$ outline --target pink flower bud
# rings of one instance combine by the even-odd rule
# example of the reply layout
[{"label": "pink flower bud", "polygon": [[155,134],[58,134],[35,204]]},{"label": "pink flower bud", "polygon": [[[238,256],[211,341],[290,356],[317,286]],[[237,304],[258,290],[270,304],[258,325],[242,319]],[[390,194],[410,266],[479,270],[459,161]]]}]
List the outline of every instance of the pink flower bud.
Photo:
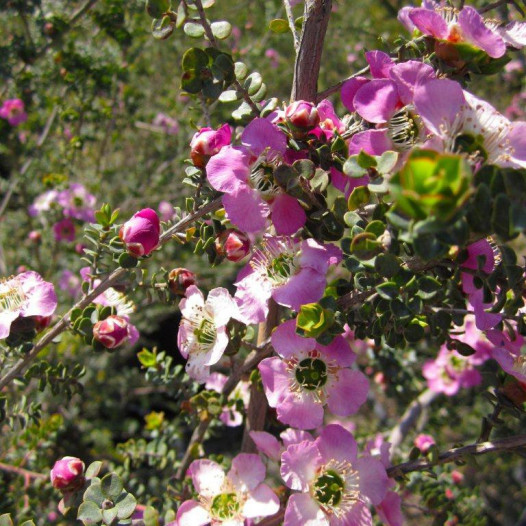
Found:
[{"label": "pink flower bud", "polygon": [[207,127],[203,128],[193,136],[190,144],[192,161],[196,167],[201,168],[205,167],[210,157],[218,153],[221,149],[223,147],[231,143],[231,130],[229,124],[225,124],[218,129],[217,131]]},{"label": "pink flower bud", "polygon": [[26,121],[27,119],[27,114],[24,110],[24,104],[22,100],[18,99],[6,99],[0,109],[0,117],[8,121],[11,126],[16,126]]},{"label": "pink flower bud", "polygon": [[74,491],[80,489],[84,483],[84,471],[85,465],[79,458],[68,456],[66,456],[56,462],[53,467],[50,473],[50,476],[53,487],[62,491]]},{"label": "pink flower bud", "polygon": [[285,113],[286,121],[295,129],[304,131],[311,130],[319,124],[320,118],[316,106],[310,102],[300,100],[294,102],[286,108]]},{"label": "pink flower bud", "polygon": [[38,244],[41,240],[41,232],[36,230],[32,230],[28,235],[28,239],[33,242]]},{"label": "pink flower bud", "polygon": [[120,228],[119,236],[125,244],[128,252],[132,255],[136,257],[144,256],[149,254],[158,246],[160,235],[160,221],[156,212],[153,209],[147,208],[139,211]]},{"label": "pink flower bud", "polygon": [[451,473],[452,480],[455,484],[459,484],[463,482],[464,478],[464,477],[463,473],[462,473],[457,470],[453,470]]},{"label": "pink flower bud", "polygon": [[230,261],[236,262],[239,261],[249,254],[251,247],[251,243],[247,234],[235,229],[228,229],[221,233],[216,239],[215,244],[218,254],[225,257]]},{"label": "pink flower bud", "polygon": [[117,315],[112,315],[96,323],[93,328],[93,337],[106,348],[113,349],[125,343],[129,338],[129,322],[124,318]]},{"label": "pink flower bud", "polygon": [[185,296],[187,290],[191,285],[195,285],[196,281],[196,275],[188,269],[184,268],[177,268],[170,271],[168,278],[168,282],[170,290],[175,294],[181,296]]},{"label": "pink flower bud", "polygon": [[420,434],[415,438],[414,443],[415,447],[416,447],[422,451],[422,453],[426,453],[429,449],[431,446],[435,445],[435,442],[432,436],[425,434]]}]

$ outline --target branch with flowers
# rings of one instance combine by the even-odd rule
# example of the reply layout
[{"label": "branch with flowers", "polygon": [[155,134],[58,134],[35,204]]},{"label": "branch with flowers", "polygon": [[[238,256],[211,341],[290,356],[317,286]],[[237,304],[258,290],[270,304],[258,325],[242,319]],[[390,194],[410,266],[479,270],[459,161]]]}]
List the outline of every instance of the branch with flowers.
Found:
[{"label": "branch with flowers", "polygon": [[[2,232],[5,265],[14,275],[0,282],[0,421],[7,440],[0,456],[0,476],[9,478],[11,498],[1,524],[27,517],[28,502],[50,522],[76,520],[86,524],[168,526],[280,524],[352,525],[405,524],[404,509],[423,511],[443,522],[475,524],[486,506],[474,483],[448,467],[487,453],[522,452],[526,372],[522,349],[526,332],[524,295],[526,275],[521,253],[526,225],[526,122],[513,101],[505,116],[484,99],[489,78],[517,80],[507,66],[526,44],[526,25],[507,9],[500,23],[481,16],[503,2],[481,8],[425,1],[421,7],[405,6],[397,12],[402,34],[386,40],[381,49],[347,48],[353,71],[345,73],[335,65],[343,4],[326,0],[266,2],[259,16],[249,12],[243,26],[260,34],[262,45],[246,46],[241,32],[208,0],[147,0],[144,12],[116,3],[88,1],[68,21],[35,5],[10,5],[0,12],[19,16],[23,26],[6,52],[9,99],[2,101],[0,131],[7,147],[0,151],[3,218],[13,238]],[[269,39],[279,39],[293,57],[291,89],[267,68],[250,69]],[[175,97],[159,71],[179,76],[184,113],[148,115],[149,109]],[[145,201],[137,212],[95,205],[98,194],[122,203]],[[177,178],[161,169],[146,177],[150,166],[170,166],[176,150],[181,162]],[[49,98],[54,106],[46,125],[39,122],[36,108]],[[478,443],[439,451],[439,445],[463,442],[481,427]],[[40,473],[56,459],[47,488]],[[183,48],[180,70],[172,67],[175,49]],[[272,33],[249,22],[261,15]],[[52,488],[61,492],[62,501],[53,507]],[[279,68],[278,52],[263,55]],[[31,162],[34,143],[42,163]],[[46,51],[54,47],[53,64],[46,62]],[[148,24],[156,43],[143,34]],[[185,212],[173,205],[183,197]],[[49,85],[34,82],[40,74]]]}]

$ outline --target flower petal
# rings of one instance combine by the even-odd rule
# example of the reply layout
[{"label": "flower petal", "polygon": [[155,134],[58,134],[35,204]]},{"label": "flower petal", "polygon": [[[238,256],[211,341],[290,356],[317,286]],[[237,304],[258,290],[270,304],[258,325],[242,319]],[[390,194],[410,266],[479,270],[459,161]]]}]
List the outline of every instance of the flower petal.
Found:
[{"label": "flower petal", "polygon": [[201,495],[205,497],[213,497],[221,493],[225,478],[225,474],[222,468],[216,462],[205,459],[192,461],[189,468],[195,490]]},{"label": "flower petal", "polygon": [[243,516],[247,518],[253,518],[273,515],[279,511],[280,503],[277,496],[267,484],[261,484],[250,492],[246,501],[243,507]]},{"label": "flower petal", "polygon": [[291,235],[304,226],[306,221],[306,215],[298,200],[284,193],[278,193],[271,203],[271,219],[274,225],[277,234],[284,235]]},{"label": "flower petal", "polygon": [[324,409],[321,402],[315,400],[311,392],[293,393],[288,392],[277,406],[277,417],[279,421],[298,429],[315,429],[323,424]]},{"label": "flower petal", "polygon": [[358,133],[353,136],[349,144],[349,154],[351,155],[360,153],[362,150],[369,155],[380,155],[388,150],[393,149],[392,143],[388,136],[387,129],[380,129],[376,130],[367,130]]},{"label": "flower petal", "polygon": [[357,444],[352,434],[341,426],[336,424],[330,424],[323,429],[316,441],[323,462],[325,463],[331,460],[354,462],[357,456]]},{"label": "flower petal", "polygon": [[407,15],[416,28],[425,35],[430,35],[440,39],[446,39],[449,33],[448,24],[437,12],[423,8],[415,8]]},{"label": "flower petal", "polygon": [[329,520],[309,494],[294,494],[289,498],[286,509],[283,524],[287,526],[329,526],[330,524]]},{"label": "flower petal", "polygon": [[249,434],[259,451],[273,460],[279,461],[280,455],[281,446],[277,438],[269,433],[262,431],[250,431]]},{"label": "flower petal", "polygon": [[228,473],[227,477],[240,492],[248,492],[253,490],[265,479],[266,469],[258,454],[240,453],[232,461],[231,469]]},{"label": "flower petal", "polygon": [[288,447],[281,457],[281,466],[280,473],[286,485],[293,490],[303,491],[307,491],[310,483],[316,476],[317,468],[321,465],[322,461],[316,442],[305,441],[298,444],[294,444]]},{"label": "flower petal", "polygon": [[486,52],[491,58],[500,58],[506,53],[506,46],[504,41],[500,35],[487,27],[481,15],[473,7],[467,6],[461,10],[458,18],[458,22],[465,40],[477,46]]},{"label": "flower petal", "polygon": [[358,114],[363,118],[372,123],[384,123],[388,121],[397,107],[401,106],[397,86],[392,80],[386,79],[376,79],[360,87],[354,98],[354,105]]},{"label": "flower petal", "polygon": [[389,72],[390,78],[396,83],[400,98],[404,105],[410,104],[413,100],[415,87],[437,78],[433,68],[427,64],[417,61],[410,60],[396,65]]},{"label": "flower petal", "polygon": [[285,322],[278,326],[271,335],[271,343],[277,353],[284,358],[290,358],[294,356],[298,353],[312,351],[316,346],[316,341],[312,338],[304,338],[296,333],[296,320],[292,319]]},{"label": "flower petal", "polygon": [[370,71],[372,76],[376,79],[381,78],[388,78],[389,74],[389,70],[394,66],[394,62],[387,53],[378,50],[374,50],[365,53],[365,57],[370,67]]},{"label": "flower petal", "polygon": [[250,170],[250,155],[245,149],[228,145],[222,148],[220,152],[210,158],[206,167],[207,177],[210,184],[214,189],[223,192],[234,192],[246,187],[246,182],[249,176]]},{"label": "flower petal", "polygon": [[290,308],[299,312],[301,305],[318,301],[323,295],[326,285],[326,280],[325,276],[310,268],[302,268],[299,273],[291,277],[286,284],[276,288],[272,291],[272,296],[277,303]]},{"label": "flower petal", "polygon": [[223,195],[222,202],[229,219],[233,223],[242,230],[246,232],[258,232],[264,229],[267,223],[267,218],[270,212],[269,206],[261,197],[258,191],[248,187],[244,187],[233,193]]},{"label": "flower petal", "polygon": [[286,364],[280,359],[276,357],[263,359],[258,366],[260,373],[266,397],[270,406],[274,408],[278,406],[289,392],[291,383],[290,374],[287,369]]},{"label": "flower petal", "polygon": [[337,374],[337,379],[330,378],[326,388],[328,409],[337,416],[347,416],[356,413],[359,409],[366,401],[369,389],[369,383],[365,375],[360,371],[348,369],[341,369]]},{"label": "flower petal", "polygon": [[371,457],[361,457],[353,465],[359,472],[360,492],[368,498],[374,506],[381,503],[385,497],[390,482],[385,469],[381,461]]},{"label": "flower petal", "polygon": [[341,88],[340,94],[343,105],[351,112],[356,111],[354,104],[354,98],[357,92],[363,85],[367,84],[370,80],[364,77],[355,77],[344,82]]},{"label": "flower petal", "polygon": [[269,121],[264,118],[255,118],[245,128],[241,136],[241,141],[243,146],[249,149],[254,156],[258,156],[267,149],[271,152],[277,153],[281,155],[285,152],[287,145],[287,140],[285,134]]},{"label": "flower petal", "polygon": [[182,503],[177,512],[177,520],[176,524],[179,526],[205,526],[210,522],[211,518],[207,510],[198,502],[191,500],[189,500]]}]

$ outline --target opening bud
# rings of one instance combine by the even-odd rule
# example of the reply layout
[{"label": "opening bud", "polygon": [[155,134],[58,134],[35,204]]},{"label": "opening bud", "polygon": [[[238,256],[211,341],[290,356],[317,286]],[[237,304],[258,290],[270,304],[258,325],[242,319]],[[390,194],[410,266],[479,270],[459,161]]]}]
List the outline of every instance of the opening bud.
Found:
[{"label": "opening bud", "polygon": [[251,249],[251,243],[247,234],[235,229],[228,229],[224,231],[217,237],[215,242],[216,250],[219,256],[224,257],[230,261],[236,262],[241,260],[249,254]]},{"label": "opening bud", "polygon": [[310,102],[300,100],[294,102],[285,109],[285,118],[290,127],[294,130],[303,131],[307,131],[316,127],[320,123],[320,118],[316,106]]},{"label": "opening bud", "polygon": [[128,252],[135,257],[145,256],[151,253],[158,245],[160,236],[160,221],[158,215],[153,209],[147,208],[139,211],[120,228],[119,236],[125,244]]},{"label": "opening bud", "polygon": [[81,488],[84,484],[84,473],[85,465],[79,458],[68,456],[66,456],[56,462],[51,470],[50,475],[51,481],[54,488],[64,492],[67,491],[75,491]]},{"label": "opening bud", "polygon": [[222,147],[231,143],[231,130],[229,124],[225,124],[217,130],[206,127],[199,130],[193,137],[190,144],[191,150],[191,157],[192,161],[196,167],[201,168],[205,167],[210,157],[218,153]]},{"label": "opening bud", "polygon": [[117,315],[110,315],[107,318],[96,323],[93,328],[93,338],[105,347],[109,349],[113,349],[125,343],[129,338],[129,322],[124,318]]},{"label": "opening bud", "polygon": [[188,269],[184,268],[176,268],[169,272],[168,279],[168,284],[171,291],[173,293],[180,296],[185,296],[187,289],[191,286],[196,284],[196,275]]}]

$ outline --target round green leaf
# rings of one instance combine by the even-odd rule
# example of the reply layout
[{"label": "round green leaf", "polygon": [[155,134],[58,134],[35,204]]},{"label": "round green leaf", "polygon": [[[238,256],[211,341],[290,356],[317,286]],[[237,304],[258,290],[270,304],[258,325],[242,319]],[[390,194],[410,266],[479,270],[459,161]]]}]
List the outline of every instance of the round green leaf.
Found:
[{"label": "round green leaf", "polygon": [[102,512],[103,522],[107,525],[111,525],[117,516],[117,510],[114,506],[113,508],[104,509]]},{"label": "round green leaf", "polygon": [[210,26],[214,37],[220,40],[226,39],[231,35],[232,27],[230,23],[226,21],[215,21]]},{"label": "round green leaf", "polygon": [[120,478],[117,474],[113,473],[109,473],[103,477],[101,481],[101,485],[102,493],[108,498],[113,500],[117,498],[121,493],[123,489],[123,484]]},{"label": "round green leaf", "polygon": [[165,16],[160,19],[158,18],[153,20],[151,29],[153,37],[157,39],[162,40],[166,39],[174,32],[175,25],[172,19],[167,16]]},{"label": "round green leaf", "polygon": [[248,74],[248,67],[242,62],[235,62],[234,66],[234,70],[236,78],[240,81],[244,80]]},{"label": "round green leaf", "polygon": [[285,33],[289,31],[289,25],[287,21],[283,19],[275,19],[270,22],[269,27],[269,28],[272,32],[280,34],[281,33]]},{"label": "round green leaf", "polygon": [[187,36],[194,38],[200,38],[204,36],[205,32],[205,31],[201,24],[196,22],[188,22],[184,24],[183,30]]},{"label": "round green leaf", "polygon": [[164,14],[170,7],[170,2],[167,0],[146,0],[146,11],[150,17],[155,18],[161,18]]},{"label": "round green leaf", "polygon": [[89,525],[99,523],[102,519],[102,513],[98,506],[92,501],[85,501],[78,507],[77,519],[82,521],[85,525]]},{"label": "round green leaf", "polygon": [[240,94],[235,90],[227,90],[222,93],[219,97],[219,101],[224,103],[237,101],[241,98]]},{"label": "round green leaf", "polygon": [[253,95],[257,93],[261,86],[263,82],[262,77],[257,71],[248,76],[243,85],[243,86],[247,91],[249,95]]},{"label": "round green leaf", "polygon": [[207,54],[202,50],[196,47],[189,49],[184,53],[182,60],[182,67],[183,71],[187,71],[192,69],[197,71],[208,66],[209,62],[209,58]]},{"label": "round green leaf", "polygon": [[137,502],[134,496],[130,493],[126,492],[119,497],[115,503],[115,508],[117,511],[117,516],[120,520],[125,519],[131,516],[135,510]]}]

